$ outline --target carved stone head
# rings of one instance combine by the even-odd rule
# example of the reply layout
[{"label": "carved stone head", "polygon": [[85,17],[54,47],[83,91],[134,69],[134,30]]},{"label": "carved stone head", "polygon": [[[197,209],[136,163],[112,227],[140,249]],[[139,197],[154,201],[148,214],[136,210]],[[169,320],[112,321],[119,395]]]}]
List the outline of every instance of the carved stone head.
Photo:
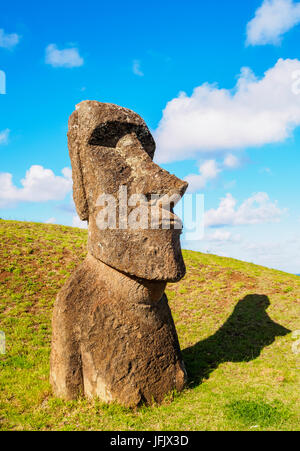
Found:
[{"label": "carved stone head", "polygon": [[[131,110],[110,104],[93,101],[85,101],[77,105],[69,120],[68,143],[73,175],[73,195],[77,211],[81,220],[87,220],[89,225],[88,250],[96,258],[122,272],[147,280],[176,281],[184,276],[185,268],[181,252],[180,241],[181,228],[178,224],[179,219],[172,213],[172,204],[169,210],[170,228],[163,228],[162,215],[154,228],[149,215],[155,199],[161,199],[157,203],[157,208],[163,212],[165,207],[163,200],[167,197],[178,200],[184,193],[187,187],[187,183],[170,174],[152,161],[155,149],[155,143],[149,130],[142,118]],[[114,198],[116,203],[108,208],[115,209],[117,220],[113,227],[100,228],[98,218],[105,205],[101,201],[103,195]],[[137,203],[131,201],[142,194],[144,201],[139,202],[140,212],[149,219],[147,227],[143,221],[140,227],[131,226]],[[129,200],[126,205],[120,201],[121,187]]]}]

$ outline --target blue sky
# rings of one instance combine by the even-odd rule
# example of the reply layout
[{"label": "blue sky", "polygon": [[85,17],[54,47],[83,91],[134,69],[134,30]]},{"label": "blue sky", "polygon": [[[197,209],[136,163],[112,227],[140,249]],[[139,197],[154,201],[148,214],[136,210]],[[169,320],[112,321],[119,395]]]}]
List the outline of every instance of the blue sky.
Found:
[{"label": "blue sky", "polygon": [[300,274],[299,148],[300,144],[300,3],[291,0],[201,1],[104,2],[100,1],[54,1],[48,3],[15,1],[2,6],[0,25],[0,70],[6,74],[6,94],[0,94],[0,218],[27,220],[74,225],[78,224],[71,201],[70,164],[66,143],[67,119],[78,102],[88,99],[114,103],[133,109],[143,117],[153,132],[157,142],[156,160],[166,169],[189,181],[191,192],[205,193],[205,239],[182,243],[184,247],[233,257]]}]

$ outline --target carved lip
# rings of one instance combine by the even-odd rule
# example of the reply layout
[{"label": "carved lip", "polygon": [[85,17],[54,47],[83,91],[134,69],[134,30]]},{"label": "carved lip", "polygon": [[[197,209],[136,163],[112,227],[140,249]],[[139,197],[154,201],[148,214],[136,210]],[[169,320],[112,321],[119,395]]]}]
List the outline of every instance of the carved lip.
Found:
[{"label": "carved lip", "polygon": [[176,228],[177,229],[182,229],[183,226],[182,221],[173,211],[174,207],[181,199],[182,195],[178,193],[175,194],[173,193],[172,201],[170,205],[170,199],[169,195],[163,195],[155,199],[150,201],[151,208],[156,207],[159,211],[159,217],[158,224],[161,229],[163,224],[170,225],[170,227],[165,227],[172,229]]}]

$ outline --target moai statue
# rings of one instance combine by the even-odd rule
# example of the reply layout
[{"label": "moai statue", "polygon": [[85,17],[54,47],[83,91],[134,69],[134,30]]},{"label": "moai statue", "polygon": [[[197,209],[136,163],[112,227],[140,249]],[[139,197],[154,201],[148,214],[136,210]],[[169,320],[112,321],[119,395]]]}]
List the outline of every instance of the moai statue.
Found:
[{"label": "moai statue", "polygon": [[[115,105],[86,100],[78,105],[69,120],[68,143],[73,175],[73,195],[79,218],[88,221],[88,253],[86,259],[75,271],[58,294],[54,308],[50,379],[55,395],[67,399],[73,399],[81,395],[98,398],[106,402],[115,401],[126,406],[136,406],[142,403],[160,402],[172,390],[182,391],[186,381],[186,374],[175,327],[165,292],[166,283],[179,281],[186,273],[180,245],[181,223],[178,217],[173,214],[172,207],[183,195],[187,187],[187,183],[168,173],[152,161],[155,149],[155,142],[144,121],[133,111]],[[166,206],[168,198],[176,199],[170,209]],[[153,208],[155,219],[147,220]]]}]

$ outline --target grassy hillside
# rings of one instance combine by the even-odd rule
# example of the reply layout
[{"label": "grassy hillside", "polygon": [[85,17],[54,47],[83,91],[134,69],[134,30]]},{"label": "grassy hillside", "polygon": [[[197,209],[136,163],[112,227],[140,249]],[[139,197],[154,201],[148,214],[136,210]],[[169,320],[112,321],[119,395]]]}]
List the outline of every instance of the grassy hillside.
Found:
[{"label": "grassy hillside", "polygon": [[63,430],[83,429],[89,430],[300,430],[300,355],[292,352],[293,339],[292,332],[300,329],[300,277],[230,259],[188,251],[183,251],[187,267],[187,275],[180,283],[168,286],[168,294],[189,376],[189,385],[183,393],[170,395],[162,406],[142,407],[136,410],[129,410],[116,405],[107,406],[97,401],[80,400],[67,403],[53,397],[48,379],[51,330],[51,311],[56,294],[74,269],[85,256],[87,232],[79,229],[52,225],[7,221],[0,221],[1,246],[0,251],[0,329],[6,333],[7,353],[0,356],[0,430],[58,429]]}]

